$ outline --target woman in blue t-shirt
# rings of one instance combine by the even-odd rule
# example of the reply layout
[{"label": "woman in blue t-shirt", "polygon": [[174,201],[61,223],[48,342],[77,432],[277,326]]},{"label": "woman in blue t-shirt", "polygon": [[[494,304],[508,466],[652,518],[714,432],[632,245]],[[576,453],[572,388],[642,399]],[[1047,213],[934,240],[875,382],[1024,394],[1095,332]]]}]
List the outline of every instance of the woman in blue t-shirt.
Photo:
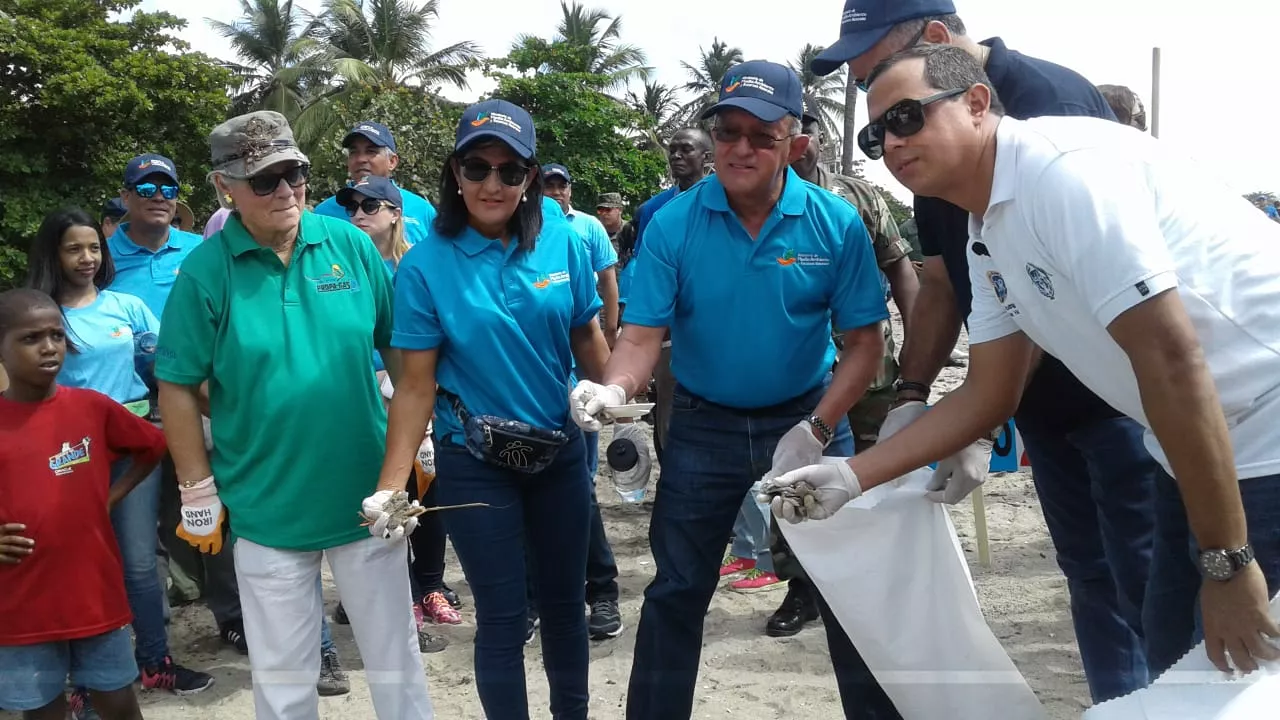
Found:
[{"label": "woman in blue t-shirt", "polygon": [[445,524],[476,600],[475,668],[477,691],[489,718],[528,718],[523,655],[527,619],[525,544],[527,537],[541,619],[543,661],[550,684],[550,714],[564,720],[587,718],[588,637],[584,605],[591,490],[583,435],[569,419],[567,396],[574,359],[583,377],[600,376],[609,351],[596,318],[601,307],[592,267],[583,245],[567,222],[543,223],[542,188],[532,119],[522,108],[493,99],[467,108],[459,124],[454,151],[442,168],[439,212],[428,235],[406,254],[397,271],[393,346],[402,351],[403,371],[391,406],[387,453],[376,494],[363,503],[375,531],[394,538],[415,524],[392,515],[391,495],[402,487],[425,427],[434,414],[438,500],[444,506],[483,502],[488,508],[445,510]]}]

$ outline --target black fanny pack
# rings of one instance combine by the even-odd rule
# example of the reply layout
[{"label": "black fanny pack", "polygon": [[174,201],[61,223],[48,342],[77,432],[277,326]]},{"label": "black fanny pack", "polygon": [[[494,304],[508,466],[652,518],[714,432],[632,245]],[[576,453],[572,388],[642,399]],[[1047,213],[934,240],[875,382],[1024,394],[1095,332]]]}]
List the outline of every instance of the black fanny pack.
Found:
[{"label": "black fanny pack", "polygon": [[450,403],[462,426],[466,447],[470,454],[478,460],[500,468],[533,475],[546,469],[555,459],[559,451],[570,440],[567,434],[559,430],[549,430],[536,427],[524,422],[510,420],[488,415],[474,415],[468,412],[458,396],[441,388],[437,394]]}]

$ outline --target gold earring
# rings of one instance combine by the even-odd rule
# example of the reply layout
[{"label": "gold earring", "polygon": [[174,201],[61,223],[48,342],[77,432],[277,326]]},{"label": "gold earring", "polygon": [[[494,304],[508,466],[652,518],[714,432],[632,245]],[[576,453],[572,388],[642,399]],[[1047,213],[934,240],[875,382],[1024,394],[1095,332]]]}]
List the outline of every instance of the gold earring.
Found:
[{"label": "gold earring", "polygon": [[223,197],[224,200],[227,205],[232,205],[233,201],[232,197],[229,193],[225,193]]}]

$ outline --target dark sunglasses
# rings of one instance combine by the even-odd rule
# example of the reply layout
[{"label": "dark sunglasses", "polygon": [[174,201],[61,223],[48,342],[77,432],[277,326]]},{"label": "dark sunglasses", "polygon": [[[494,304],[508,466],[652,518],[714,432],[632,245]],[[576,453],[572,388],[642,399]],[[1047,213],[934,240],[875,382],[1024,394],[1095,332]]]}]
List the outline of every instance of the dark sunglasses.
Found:
[{"label": "dark sunglasses", "polygon": [[886,131],[898,137],[909,137],[921,131],[925,124],[924,108],[928,105],[966,93],[968,88],[950,90],[935,94],[922,99],[905,99],[888,108],[880,119],[873,121],[863,128],[858,135],[858,144],[866,156],[873,160],[879,160],[884,154],[883,144]]},{"label": "dark sunglasses", "polygon": [[152,199],[159,190],[164,200],[175,200],[179,193],[179,187],[175,185],[157,185],[153,183],[141,183],[134,186],[133,192],[143,199]]},{"label": "dark sunglasses", "polygon": [[279,172],[271,173],[260,173],[245,179],[256,196],[267,196],[273,194],[282,180],[291,188],[297,188],[305,184],[309,176],[309,165],[300,164]]},{"label": "dark sunglasses", "polygon": [[714,126],[711,133],[716,142],[733,145],[738,143],[741,138],[745,136],[753,149],[762,150],[772,149],[778,143],[785,141],[795,135],[789,135],[778,138],[763,132],[755,133],[746,133],[738,129],[732,129]]},{"label": "dark sunglasses", "polygon": [[355,217],[358,211],[362,210],[365,214],[370,216],[379,213],[383,207],[393,207],[392,205],[383,201],[373,198],[367,198],[359,202],[351,202],[343,206],[346,212],[349,217]]},{"label": "dark sunglasses", "polygon": [[459,164],[462,176],[468,181],[474,183],[484,183],[491,173],[496,171],[501,182],[507,186],[516,187],[520,186],[525,180],[529,171],[529,166],[516,161],[509,161],[495,166],[482,159],[473,157],[461,160]]}]

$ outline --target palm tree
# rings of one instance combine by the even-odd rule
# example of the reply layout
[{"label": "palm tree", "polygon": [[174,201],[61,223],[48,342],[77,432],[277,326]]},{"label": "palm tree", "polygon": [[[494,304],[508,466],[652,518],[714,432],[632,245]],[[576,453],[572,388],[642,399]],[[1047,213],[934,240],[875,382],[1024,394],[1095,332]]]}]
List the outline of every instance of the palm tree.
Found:
[{"label": "palm tree", "polygon": [[[800,78],[805,106],[808,112],[817,118],[826,136],[834,140],[838,137],[844,115],[846,108],[843,95],[846,89],[845,74],[842,69],[825,76],[816,75],[811,68],[812,61],[825,48],[807,43],[800,51],[791,67]],[[839,95],[839,99],[832,97]]]},{"label": "palm tree", "polygon": [[675,87],[646,81],[643,93],[629,91],[627,95],[627,104],[644,118],[643,138],[640,144],[642,149],[665,149],[666,140],[677,130],[686,124],[687,116],[680,102],[679,89]]},{"label": "palm tree", "polygon": [[715,104],[721,83],[730,69],[743,61],[744,57],[740,48],[730,46],[714,37],[710,50],[704,50],[700,47],[700,56],[697,66],[681,61],[690,79],[684,86],[685,90],[695,93],[696,97],[684,107],[691,117],[698,117],[702,110]]},{"label": "palm tree", "polygon": [[519,35],[513,45],[513,50],[532,50],[541,61],[541,70],[547,72],[582,73],[601,75],[608,78],[610,87],[623,86],[633,78],[646,79],[652,68],[646,66],[646,54],[636,45],[620,42],[622,16],[612,16],[600,8],[588,9],[576,0],[568,3],[561,1],[562,19],[557,29],[557,34],[550,42],[531,35]]},{"label": "palm tree", "polygon": [[295,8],[292,0],[240,0],[241,18],[232,24],[206,18],[210,28],[229,41],[241,63],[225,63],[237,76],[241,84],[233,101],[233,111],[238,114],[258,110],[274,110],[291,119],[296,118],[306,105],[306,87],[324,83],[328,74],[320,62],[319,45],[315,39],[317,24],[307,20],[305,10]]},{"label": "palm tree", "polygon": [[436,50],[431,49],[432,24],[439,19],[439,0],[427,0],[419,6],[411,0],[326,0],[320,33],[336,73],[346,80],[368,86],[399,87],[416,80],[425,86],[448,84],[467,90],[466,72],[480,59],[481,51],[476,42],[464,41]]},{"label": "palm tree", "polygon": [[846,81],[844,111],[843,115],[844,123],[844,130],[841,140],[841,174],[852,177],[855,169],[853,152],[856,144],[855,138],[857,134],[856,121],[856,108],[858,96],[858,89],[856,79],[852,73],[848,73]]}]

